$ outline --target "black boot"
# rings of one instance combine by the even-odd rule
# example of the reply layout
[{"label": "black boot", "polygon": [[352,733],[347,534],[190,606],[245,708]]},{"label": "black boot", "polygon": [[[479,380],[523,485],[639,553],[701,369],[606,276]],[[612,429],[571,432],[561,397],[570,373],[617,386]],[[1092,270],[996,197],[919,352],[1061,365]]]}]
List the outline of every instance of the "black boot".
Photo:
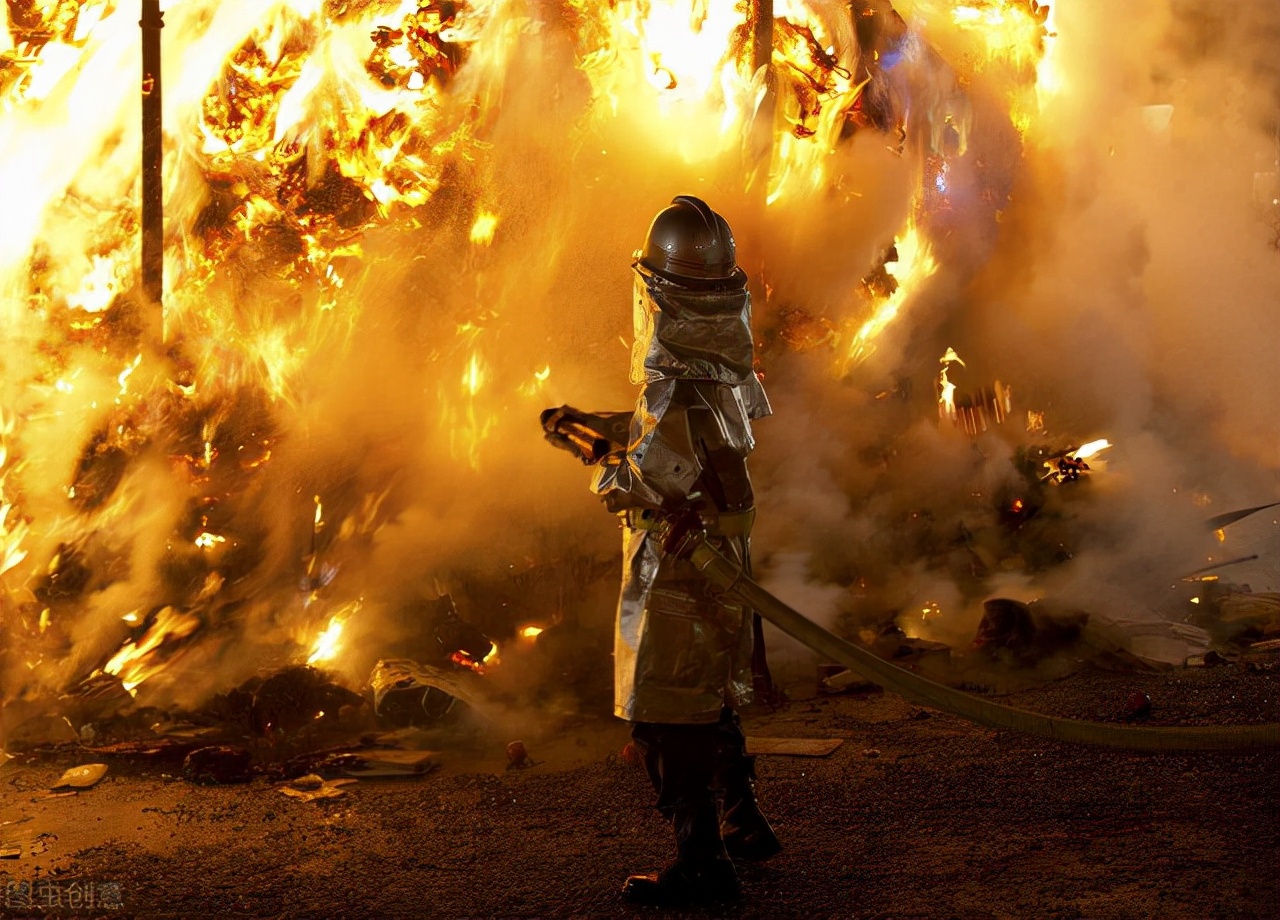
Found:
[{"label": "black boot", "polygon": [[734,802],[727,797],[721,827],[722,839],[728,853],[734,860],[749,861],[762,861],[780,853],[782,846],[768,821],[760,811],[751,784],[748,780],[744,793],[740,794]]},{"label": "black boot", "polygon": [[636,904],[674,906],[703,902],[736,900],[741,893],[736,873],[720,835],[718,813],[714,799],[704,798],[693,803],[676,805],[673,820],[677,841],[677,859],[659,874],[629,876],[623,888],[623,899]]},{"label": "black boot", "polygon": [[722,838],[728,853],[734,860],[747,861],[765,860],[781,852],[782,846],[768,821],[759,809],[755,795],[755,758],[747,755],[745,738],[737,714],[726,709],[719,724],[716,781],[723,798]]}]

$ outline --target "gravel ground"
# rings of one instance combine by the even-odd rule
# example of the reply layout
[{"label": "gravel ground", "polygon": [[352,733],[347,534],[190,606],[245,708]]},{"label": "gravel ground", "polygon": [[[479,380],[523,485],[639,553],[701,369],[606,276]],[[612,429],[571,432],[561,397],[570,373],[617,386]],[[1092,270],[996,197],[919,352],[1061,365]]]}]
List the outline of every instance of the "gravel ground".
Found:
[{"label": "gravel ground", "polygon": [[[1279,917],[1280,754],[1135,755],[1062,745],[986,730],[883,694],[799,700],[748,722],[749,734],[785,737],[840,737],[844,743],[828,758],[761,757],[761,797],[787,849],[767,864],[740,867],[745,895],[736,906],[685,911],[680,916],[761,918],[1134,917]],[[0,862],[0,872],[62,896],[61,908],[0,907],[0,917],[279,917],[283,918],[664,917],[663,911],[628,907],[618,895],[626,873],[659,867],[671,854],[670,832],[654,812],[643,771],[616,756],[627,736],[621,722],[585,720],[529,749],[556,753],[528,771],[504,771],[502,745],[464,755],[442,752],[443,769],[418,780],[361,781],[340,798],[312,803],[291,799],[263,780],[237,787],[199,787],[158,775],[153,764],[120,761],[96,788],[65,798],[44,797],[66,762],[0,768],[0,842],[20,845],[22,856]],[[1277,679],[1230,666],[1142,675],[1084,674],[1005,698],[1008,703],[1063,715],[1112,719],[1134,688],[1152,695],[1152,721],[1277,722]],[[91,882],[121,906],[71,909],[68,897]]]}]

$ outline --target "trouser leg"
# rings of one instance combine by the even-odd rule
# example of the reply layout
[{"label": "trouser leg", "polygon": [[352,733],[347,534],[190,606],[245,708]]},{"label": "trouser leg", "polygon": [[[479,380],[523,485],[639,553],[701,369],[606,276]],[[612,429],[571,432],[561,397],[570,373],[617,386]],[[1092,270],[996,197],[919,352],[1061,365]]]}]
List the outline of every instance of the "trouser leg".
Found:
[{"label": "trouser leg", "polygon": [[677,859],[657,875],[631,876],[624,887],[624,896],[637,903],[676,904],[737,897],[738,880],[721,838],[715,786],[719,726],[715,725],[679,725],[638,722],[633,728],[633,737],[643,753],[646,767],[656,792],[658,810],[672,823],[676,837]]},{"label": "trouser leg", "polygon": [[717,753],[715,783],[723,799],[722,840],[733,859],[754,860],[767,859],[781,851],[782,847],[768,821],[759,809],[755,793],[755,758],[747,754],[746,739],[737,714],[726,707],[717,726]]}]

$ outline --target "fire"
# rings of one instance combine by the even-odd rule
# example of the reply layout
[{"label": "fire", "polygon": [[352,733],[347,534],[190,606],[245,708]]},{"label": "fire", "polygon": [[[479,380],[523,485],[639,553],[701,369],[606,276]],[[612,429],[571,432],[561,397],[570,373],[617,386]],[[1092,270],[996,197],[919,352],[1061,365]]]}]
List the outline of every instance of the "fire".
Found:
[{"label": "fire", "polygon": [[483,210],[478,213],[472,226],[469,235],[471,243],[478,246],[486,246],[492,243],[498,223],[498,215],[492,211]]},{"label": "fire", "polygon": [[980,37],[985,46],[988,59],[1003,59],[1022,66],[1035,66],[1043,55],[1049,4],[1041,4],[1033,0],[967,0],[956,5],[951,12],[952,21],[960,29]]},{"label": "fire", "polygon": [[167,643],[175,644],[196,632],[202,624],[200,618],[171,607],[164,607],[155,613],[141,636],[127,641],[102,669],[104,673],[118,676],[124,688],[132,695],[136,695],[137,687],[164,667],[164,661],[155,660],[155,653]]},{"label": "fire", "polygon": [[1086,460],[1093,457],[1103,450],[1111,447],[1113,445],[1105,438],[1101,438],[1084,444],[1068,454],[1078,460]]},{"label": "fire", "polygon": [[955,420],[957,416],[957,409],[955,401],[956,385],[949,380],[948,373],[951,364],[956,363],[963,367],[965,363],[958,355],[953,348],[948,347],[947,351],[940,359],[941,369],[938,381],[939,393],[939,415],[945,419]]},{"label": "fire", "polygon": [[941,3],[936,0],[907,0],[903,4],[923,23],[927,31],[937,34],[953,62],[962,62],[964,80],[993,71],[999,72],[1005,85],[1010,119],[1020,134],[1025,136],[1044,102],[1060,89],[1061,82],[1054,59],[1054,33],[1052,4],[1031,0],[962,0],[956,3]]},{"label": "fire", "polygon": [[481,675],[485,673],[487,668],[499,664],[499,648],[496,643],[492,643],[489,652],[481,658],[475,658],[466,651],[458,650],[451,653],[450,661],[457,666]]},{"label": "fire", "polygon": [[307,660],[308,666],[333,660],[337,655],[340,649],[340,641],[345,624],[345,617],[333,616],[325,629],[316,637]]},{"label": "fire", "polygon": [[886,265],[885,270],[895,282],[894,290],[873,307],[872,315],[862,323],[854,334],[846,353],[845,363],[852,366],[861,363],[875,351],[874,341],[897,317],[907,299],[919,290],[920,286],[937,271],[938,265],[930,246],[917,223],[913,219],[895,244],[897,260]]},{"label": "fire", "polygon": [[1102,451],[1112,446],[1108,439],[1103,438],[1085,443],[1081,447],[1068,451],[1055,460],[1045,461],[1044,466],[1047,471],[1041,479],[1057,483],[1078,481],[1082,474],[1092,471],[1096,467],[1105,467],[1106,461],[1092,465],[1087,462]]},{"label": "fire", "polygon": [[840,47],[815,3],[804,0],[775,0],[773,64],[777,78],[785,89],[779,94],[782,100],[767,198],[770,205],[781,197],[811,194],[826,187],[827,163],[841,135],[848,114],[871,78],[855,79],[857,45]]},{"label": "fire", "polygon": [[6,481],[13,468],[9,463],[7,440],[14,428],[14,420],[0,407],[0,576],[22,563],[28,554],[22,545],[29,531],[29,523],[16,515],[12,524],[8,518],[15,508],[6,495]]},{"label": "fire", "polygon": [[[19,360],[0,363],[0,571],[6,603],[45,568],[51,547],[87,538],[129,562],[154,555],[179,574],[124,619],[141,634],[118,649],[103,668],[133,690],[175,659],[168,651],[249,598],[278,611],[297,608],[300,556],[306,561],[302,610],[289,635],[312,664],[339,658],[358,600],[334,612],[329,587],[338,569],[333,543],[369,538],[399,510],[389,482],[370,483],[363,498],[307,476],[327,463],[299,464],[306,436],[324,427],[323,380],[350,358],[369,305],[398,284],[424,291],[432,326],[412,329],[427,379],[402,390],[407,401],[425,395],[441,427],[431,449],[463,469],[478,470],[500,427],[552,390],[551,367],[539,352],[512,357],[509,344],[528,329],[507,323],[496,262],[527,220],[484,186],[503,92],[519,78],[519,54],[548,32],[566,29],[589,96],[569,147],[674,144],[690,179],[771,202],[802,203],[831,194],[841,141],[870,78],[846,4],[801,0],[755,5],[737,0],[567,0],[550,6],[503,0],[349,2],[172,0],[164,5],[165,288],[162,314],[139,315],[138,25],[133,6],[111,0],[11,4],[0,44],[0,159],[6,178],[6,220],[0,223],[0,343]],[[844,366],[859,363],[939,266],[917,206],[885,271],[895,284],[845,331]],[[1004,59],[1021,62],[1043,41],[1018,16],[1041,9],[1032,0],[971,1],[957,7],[950,27],[976,35]],[[418,253],[386,245],[402,235],[415,247],[437,228],[442,250],[456,254],[466,285],[409,272]],[[290,503],[275,522],[257,519],[278,493]],[[556,379],[573,380],[583,367],[557,364]],[[496,661],[497,647],[483,660],[460,663],[478,669]],[[518,634],[532,641],[542,628],[527,624]],[[772,23],[754,19],[759,7],[773,10]],[[39,622],[62,624],[57,606]],[[933,180],[946,192],[946,163]],[[752,43],[771,31],[772,47]]]},{"label": "fire", "polygon": [[675,128],[671,136],[688,162],[708,162],[737,147],[761,91],[754,86],[743,32],[747,21],[744,4],[701,0],[622,0],[604,5],[589,0],[567,0],[579,20],[580,68],[591,83],[596,120],[616,118],[623,110],[641,120],[658,118]]}]

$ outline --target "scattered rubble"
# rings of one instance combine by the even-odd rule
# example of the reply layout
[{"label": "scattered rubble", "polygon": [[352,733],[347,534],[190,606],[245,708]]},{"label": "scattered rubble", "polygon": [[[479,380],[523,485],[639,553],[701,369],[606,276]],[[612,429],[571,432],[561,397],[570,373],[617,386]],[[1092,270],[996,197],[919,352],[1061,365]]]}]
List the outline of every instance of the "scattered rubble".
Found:
[{"label": "scattered rubble", "polygon": [[644,766],[644,759],[643,755],[638,747],[634,742],[628,741],[622,748],[619,756],[622,761],[633,766],[638,767]]},{"label": "scattered rubble", "polygon": [[251,764],[252,758],[250,752],[242,748],[220,745],[200,748],[188,754],[182,765],[182,777],[189,782],[204,785],[226,785],[250,782],[254,774]]},{"label": "scattered rubble", "polygon": [[508,761],[508,769],[523,769],[534,765],[534,762],[529,755],[526,747],[523,741],[517,740],[509,743],[506,748],[506,752]]},{"label": "scattered rubble", "polygon": [[384,722],[401,726],[432,724],[449,711],[455,701],[460,701],[483,715],[493,707],[484,696],[486,689],[471,670],[425,664],[406,659],[388,659],[377,662],[369,680],[374,693],[374,713]]},{"label": "scattered rubble", "polygon": [[288,785],[280,787],[280,792],[285,795],[305,801],[313,801],[321,799],[329,799],[343,796],[347,793],[343,787],[356,783],[357,779],[341,778],[327,780],[316,774],[309,774],[292,780]]},{"label": "scattered rubble", "polygon": [[73,789],[77,790],[93,788],[108,772],[108,767],[101,763],[91,763],[68,769],[50,789],[54,790]]},{"label": "scattered rubble", "polygon": [[818,757],[827,757],[844,743],[844,738],[778,738],[746,736],[748,755],[772,755]]},{"label": "scattered rubble", "polygon": [[879,685],[865,679],[856,673],[840,665],[823,664],[818,666],[818,693],[826,695],[848,694],[852,695],[882,693],[883,689]]},{"label": "scattered rubble", "polygon": [[1127,696],[1122,709],[1122,716],[1127,721],[1137,721],[1146,719],[1151,715],[1152,703],[1151,697],[1147,693],[1135,690]]},{"label": "scattered rubble", "polygon": [[435,770],[440,766],[435,752],[424,750],[391,750],[363,749],[357,752],[334,753],[315,763],[314,772],[327,776],[343,776],[359,778],[388,778],[422,776]]}]

